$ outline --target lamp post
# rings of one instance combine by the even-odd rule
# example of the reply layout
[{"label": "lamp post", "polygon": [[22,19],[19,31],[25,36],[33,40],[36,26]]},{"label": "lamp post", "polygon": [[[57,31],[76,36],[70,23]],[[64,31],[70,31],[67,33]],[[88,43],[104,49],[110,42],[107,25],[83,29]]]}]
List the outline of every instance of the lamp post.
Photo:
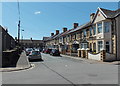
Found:
[{"label": "lamp post", "polygon": [[20,21],[19,19],[18,28],[18,44],[19,46],[20,34]]}]

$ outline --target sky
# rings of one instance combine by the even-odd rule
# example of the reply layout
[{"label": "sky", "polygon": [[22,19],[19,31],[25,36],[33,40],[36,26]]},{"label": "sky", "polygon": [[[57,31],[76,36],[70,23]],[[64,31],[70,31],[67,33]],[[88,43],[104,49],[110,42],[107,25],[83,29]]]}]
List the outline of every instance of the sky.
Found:
[{"label": "sky", "polygon": [[[73,28],[73,23],[79,23],[79,25],[85,24],[86,23],[90,21],[90,14],[94,12],[94,13],[96,12],[98,7],[107,9],[111,10],[115,10],[118,9],[118,3],[116,2],[20,2],[19,4],[20,8],[20,12],[21,28],[20,27],[21,31],[20,38],[22,35],[24,39],[29,39],[31,38],[35,40],[42,40],[43,37],[50,36],[51,32],[55,33],[55,30],[60,30],[60,32],[62,32],[62,28],[65,27],[66,27],[69,29]],[[8,28],[8,33],[14,37],[14,38],[17,37],[17,25],[19,20],[18,9],[18,3],[16,2],[2,2],[2,23],[1,25],[7,28]],[[21,30],[23,29],[24,31]]]}]

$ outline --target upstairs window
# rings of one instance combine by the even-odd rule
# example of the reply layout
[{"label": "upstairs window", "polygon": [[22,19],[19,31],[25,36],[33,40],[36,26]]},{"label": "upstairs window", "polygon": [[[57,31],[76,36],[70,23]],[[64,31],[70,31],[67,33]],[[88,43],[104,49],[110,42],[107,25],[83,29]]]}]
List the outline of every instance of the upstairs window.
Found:
[{"label": "upstairs window", "polygon": [[96,33],[96,26],[93,26],[93,35],[97,34]]},{"label": "upstairs window", "polygon": [[98,29],[98,33],[102,33],[102,23],[98,23],[97,25]]},{"label": "upstairs window", "polygon": [[86,30],[84,30],[84,37],[86,37]]},{"label": "upstairs window", "polygon": [[92,36],[92,28],[90,28],[90,36]]},{"label": "upstairs window", "polygon": [[104,25],[104,31],[105,33],[109,32],[110,26],[110,22],[105,22]]}]

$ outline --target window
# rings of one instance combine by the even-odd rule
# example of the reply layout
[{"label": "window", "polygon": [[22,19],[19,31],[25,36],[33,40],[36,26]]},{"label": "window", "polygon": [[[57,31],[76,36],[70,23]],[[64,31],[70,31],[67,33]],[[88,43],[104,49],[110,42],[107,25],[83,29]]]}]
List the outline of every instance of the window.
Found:
[{"label": "window", "polygon": [[92,43],[90,43],[89,48],[90,48],[90,52],[92,52]]},{"label": "window", "polygon": [[96,43],[93,43],[93,51],[96,52]]},{"label": "window", "polygon": [[98,51],[101,51],[103,48],[103,42],[102,41],[98,41]]},{"label": "window", "polygon": [[79,49],[79,44],[74,44],[72,45],[73,49],[72,47],[73,51],[73,52],[77,52],[78,47]]},{"label": "window", "polygon": [[87,43],[84,43],[84,48],[87,49]]},{"label": "window", "polygon": [[84,37],[86,37],[86,30],[84,30]]},{"label": "window", "polygon": [[110,51],[110,44],[108,40],[106,43],[106,52],[109,53]]},{"label": "window", "polygon": [[81,43],[81,48],[82,48],[86,49],[88,45],[86,44],[88,43]]},{"label": "window", "polygon": [[102,33],[102,23],[99,23],[97,24],[98,28],[98,33]]},{"label": "window", "polygon": [[92,36],[92,28],[90,28],[90,36]]},{"label": "window", "polygon": [[110,24],[109,22],[105,22],[104,25],[104,31],[105,33],[109,32],[109,31],[110,26],[109,28]]},{"label": "window", "polygon": [[89,34],[89,29],[87,29],[86,31],[86,35],[88,38]]},{"label": "window", "polygon": [[82,38],[82,30],[80,33],[80,38]]},{"label": "window", "polygon": [[81,45],[81,48],[84,48],[83,42]]},{"label": "window", "polygon": [[93,35],[97,34],[96,33],[96,26],[93,26]]}]

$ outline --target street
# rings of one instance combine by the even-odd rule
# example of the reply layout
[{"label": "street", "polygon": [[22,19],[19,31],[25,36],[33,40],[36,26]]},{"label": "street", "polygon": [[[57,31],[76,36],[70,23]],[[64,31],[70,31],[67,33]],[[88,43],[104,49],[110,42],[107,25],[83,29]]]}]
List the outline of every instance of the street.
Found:
[{"label": "street", "polygon": [[44,61],[41,61],[31,62],[31,64],[34,64],[34,67],[26,70],[17,71],[9,72],[3,72],[2,75],[2,83],[5,84],[118,84],[118,65],[105,64],[99,63],[92,63],[92,64],[79,59],[74,59],[66,57],[60,56],[51,56],[48,54],[43,54],[42,52],[42,57]]}]

